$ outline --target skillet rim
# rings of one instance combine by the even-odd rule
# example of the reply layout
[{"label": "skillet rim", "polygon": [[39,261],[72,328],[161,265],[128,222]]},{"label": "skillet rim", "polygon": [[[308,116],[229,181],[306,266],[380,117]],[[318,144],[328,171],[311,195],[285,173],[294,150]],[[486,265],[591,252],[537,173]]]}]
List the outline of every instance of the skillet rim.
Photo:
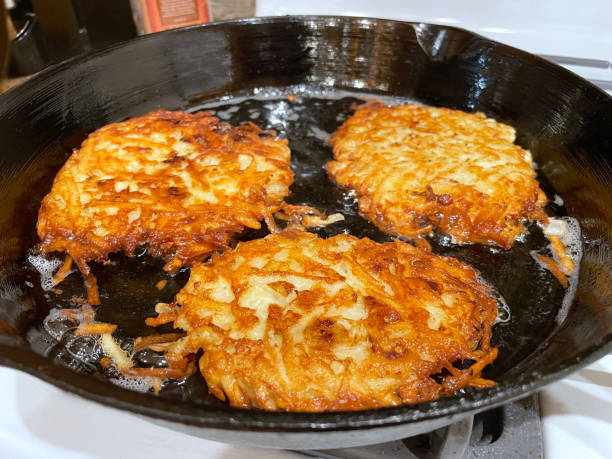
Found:
[{"label": "skillet rim", "polygon": [[233,19],[202,24],[198,24],[141,35],[130,39],[118,42],[100,49],[89,51],[50,65],[31,75],[23,82],[6,90],[0,94],[0,104],[5,95],[23,90],[33,84],[34,80],[47,75],[76,63],[82,63],[111,52],[117,48],[121,48],[135,42],[149,40],[161,35],[181,34],[187,31],[230,25],[256,25],[287,21],[289,23],[303,23],[308,20],[340,21],[345,20],[352,22],[365,23],[382,22],[396,24],[407,24],[415,28],[420,25],[437,27],[443,29],[457,31],[506,49],[518,54],[526,55],[555,71],[560,71],[584,84],[591,90],[595,90],[599,96],[603,96],[612,102],[612,95],[585,78],[536,54],[499,42],[467,29],[455,26],[416,21],[405,21],[364,16],[312,15],[286,15],[282,16],[267,16]]},{"label": "skillet rim", "polygon": [[[109,382],[72,371],[68,368],[50,363],[47,359],[29,350],[0,345],[0,365],[19,370],[36,377],[61,389],[110,407],[158,419],[194,426],[227,430],[269,432],[321,432],[362,429],[420,422],[453,415],[458,416],[474,414],[529,396],[545,386],[562,378],[598,360],[612,351],[612,333],[608,342],[596,349],[591,347],[576,355],[572,362],[559,370],[536,379],[524,384],[501,384],[493,388],[479,390],[476,399],[466,401],[462,399],[442,398],[436,401],[416,404],[357,411],[299,412],[272,412],[226,407],[211,407],[134,392],[113,385]],[[432,409],[431,404],[444,405],[439,408]]]},{"label": "skillet rim", "polygon": [[[254,430],[262,432],[319,432],[370,428],[418,422],[453,415],[465,415],[492,408],[529,395],[546,385],[562,378],[612,352],[612,333],[608,333],[601,342],[582,351],[570,359],[558,365],[558,370],[544,375],[535,370],[521,376],[527,383],[502,383],[495,388],[480,390],[467,400],[464,395],[444,398],[437,401],[416,404],[359,411],[309,413],[291,412],[271,412],[224,407],[209,407],[176,400],[157,398],[152,395],[135,393],[115,386],[106,381],[72,371],[68,368],[57,365],[29,349],[0,344],[0,365],[20,370],[37,377],[62,389],[103,404],[151,417],[195,426],[235,430]],[[409,25],[415,28],[420,25],[432,26],[445,30],[461,31],[469,36],[531,59],[535,58],[539,64],[567,78],[573,79],[573,83],[584,85],[608,103],[612,102],[612,97],[589,81],[543,58],[495,41],[461,28],[443,25],[364,17],[300,15],[249,18],[211,23],[170,30],[142,36],[60,62],[39,72],[20,85],[9,90],[0,97],[0,103],[12,96],[37,87],[38,80],[62,71],[74,65],[81,64],[143,40],[153,40],[160,34],[180,34],[190,30],[231,26],[256,25],[277,23],[302,24],[308,21],[328,24],[335,21],[371,25],[378,22]]]}]

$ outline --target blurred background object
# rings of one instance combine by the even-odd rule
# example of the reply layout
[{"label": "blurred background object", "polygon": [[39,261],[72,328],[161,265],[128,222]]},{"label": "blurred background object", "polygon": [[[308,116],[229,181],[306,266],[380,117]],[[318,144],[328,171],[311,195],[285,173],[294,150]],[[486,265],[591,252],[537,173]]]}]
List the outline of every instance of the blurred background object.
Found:
[{"label": "blurred background object", "polygon": [[132,18],[132,10],[128,0],[4,0],[11,23],[17,32],[15,38],[11,41],[8,77],[12,79],[38,72],[47,66],[88,51],[99,48],[137,36],[136,27]]},{"label": "blurred background object", "polygon": [[7,15],[6,10],[5,4],[2,2],[0,2],[0,12],[1,16],[0,21],[0,76],[4,77],[7,62],[9,54],[9,46],[10,41],[13,37],[8,35],[11,33],[14,37],[14,32]]},{"label": "blurred background object", "polygon": [[1,12],[4,18],[0,23],[0,62],[3,80],[3,89],[48,66],[82,53],[101,48],[145,34],[217,20],[250,17],[255,13],[255,0],[0,0]]},{"label": "blurred background object", "polygon": [[131,7],[134,12],[134,17],[139,34],[157,32],[174,28],[209,22],[210,18],[209,6],[207,0],[130,0]]},{"label": "blurred background object", "polygon": [[255,12],[255,0],[208,0],[212,16],[212,20],[217,21],[249,17],[254,16]]}]

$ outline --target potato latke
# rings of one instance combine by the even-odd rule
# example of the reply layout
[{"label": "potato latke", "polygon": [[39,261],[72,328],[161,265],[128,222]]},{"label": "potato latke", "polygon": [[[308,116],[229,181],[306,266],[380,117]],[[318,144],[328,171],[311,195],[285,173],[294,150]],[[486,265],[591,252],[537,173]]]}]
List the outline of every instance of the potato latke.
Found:
[{"label": "potato latke", "polygon": [[247,227],[259,229],[261,219],[274,226],[272,214],[288,194],[293,175],[290,169],[290,152],[285,139],[276,139],[275,131],[263,131],[252,124],[236,127],[221,123],[207,112],[189,113],[159,110],[140,117],[105,126],[91,134],[83,143],[81,149],[73,153],[56,177],[51,191],[42,201],[37,228],[45,252],[66,252],[73,258],[83,273],[88,273],[87,261],[105,262],[110,252],[123,251],[130,255],[139,246],[145,246],[152,255],[168,261],[165,268],[170,271],[204,258],[213,251],[227,248],[231,236]]},{"label": "potato latke", "polygon": [[[212,394],[236,407],[257,407],[269,410],[313,411],[362,409],[432,400],[468,385],[486,386],[494,383],[479,377],[481,370],[496,357],[497,350],[490,347],[491,328],[497,313],[497,304],[488,287],[480,281],[472,268],[456,259],[438,256],[400,241],[381,244],[347,235],[321,239],[312,234],[295,231],[286,231],[241,244],[233,251],[214,256],[210,262],[194,264],[188,284],[177,294],[174,326],[188,332],[166,356],[171,362],[205,350],[198,364]],[[470,368],[459,369],[461,361]]]},{"label": "potato latke", "polygon": [[470,114],[455,110],[412,105],[385,107],[380,104],[370,104],[358,109],[336,132],[330,140],[336,159],[327,164],[328,173],[335,182],[347,189],[354,190],[359,201],[359,211],[381,229],[390,233],[411,237],[428,234],[435,228],[451,236],[455,243],[476,242],[510,248],[518,236],[525,231],[524,220],[547,222],[547,218],[541,207],[546,204],[546,197],[536,181],[530,152],[514,144],[515,134],[514,128],[485,117],[482,113]]}]

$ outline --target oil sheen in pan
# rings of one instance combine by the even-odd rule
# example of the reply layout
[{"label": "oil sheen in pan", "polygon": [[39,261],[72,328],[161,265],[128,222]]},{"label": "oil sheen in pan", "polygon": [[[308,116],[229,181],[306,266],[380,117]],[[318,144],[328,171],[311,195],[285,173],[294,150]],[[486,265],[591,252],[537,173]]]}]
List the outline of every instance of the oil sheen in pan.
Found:
[{"label": "oil sheen in pan", "polygon": [[[368,93],[322,90],[299,86],[280,89],[258,89],[229,95],[220,99],[198,102],[191,110],[209,110],[221,119],[236,125],[252,121],[263,129],[275,129],[281,137],[289,138],[295,180],[287,201],[291,204],[310,205],[329,214],[340,212],[346,219],[315,231],[323,238],[341,233],[370,238],[379,242],[391,241],[393,237],[384,233],[359,215],[355,196],[342,190],[328,179],[324,166],[334,156],[326,140],[353,112],[355,106],[374,99],[391,105],[416,101]],[[548,256],[552,255],[547,241],[537,224],[529,224],[527,233],[508,251],[476,244],[462,246],[450,243],[448,238],[437,234],[429,239],[435,253],[459,258],[479,270],[484,280],[494,287],[500,301],[500,315],[493,331],[493,345],[499,348],[499,357],[484,373],[485,377],[499,380],[505,372],[530,355],[552,332],[557,317],[572,300],[564,295],[572,293],[572,288],[565,291],[551,273],[541,267],[530,254],[535,252]],[[169,325],[154,330],[144,324],[144,318],[155,315],[153,306],[158,302],[170,302],[187,280],[190,273],[185,268],[173,276],[162,271],[163,262],[152,258],[143,251],[138,256],[131,259],[119,254],[112,255],[110,265],[91,264],[98,281],[102,305],[96,309],[96,320],[118,324],[118,336],[122,347],[129,351],[134,337],[172,330]],[[98,351],[91,339],[75,339],[72,332],[57,334],[54,329],[69,330],[69,325],[59,319],[39,324],[27,334],[34,348],[51,348],[51,357],[63,364],[133,389],[147,390],[147,382],[121,381],[118,374],[97,364]],[[208,393],[204,380],[198,373],[184,382],[165,384],[159,396],[185,399],[197,403],[216,404],[221,403]],[[50,308],[75,308],[72,296],[83,296],[84,289],[81,277],[74,273],[61,284],[62,293],[40,292]],[[145,366],[164,366],[163,356],[146,349],[134,355],[135,364]],[[549,215],[559,217],[566,215],[560,203],[552,202],[546,208]],[[265,227],[260,230],[246,232],[240,239],[247,240],[263,236],[268,233]],[[556,193],[543,176],[537,176],[542,188],[551,199]],[[33,284],[39,285],[38,273],[26,262]],[[161,280],[169,281],[161,291],[154,287]]]}]

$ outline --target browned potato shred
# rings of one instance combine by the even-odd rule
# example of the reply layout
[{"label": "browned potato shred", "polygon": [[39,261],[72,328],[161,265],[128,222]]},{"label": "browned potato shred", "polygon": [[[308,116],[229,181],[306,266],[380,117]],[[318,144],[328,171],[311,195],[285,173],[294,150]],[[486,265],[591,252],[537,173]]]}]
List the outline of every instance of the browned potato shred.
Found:
[{"label": "browned potato shred", "polygon": [[304,230],[310,228],[322,227],[344,220],[344,216],[339,213],[335,213],[328,216],[324,213],[312,207],[303,205],[290,205],[283,202],[279,211],[275,213],[275,217],[279,219],[288,222],[286,229],[295,229]]},{"label": "browned potato shred", "polygon": [[554,258],[549,257],[538,254],[533,254],[555,277],[564,288],[567,288],[569,284],[568,281],[567,276],[564,274],[559,265]]},{"label": "browned potato shred", "polygon": [[153,345],[172,343],[183,337],[185,335],[182,333],[168,333],[166,334],[160,334],[152,335],[145,337],[138,337],[134,342],[134,352],[137,352],[141,350],[152,346]]},{"label": "browned potato shred", "polygon": [[155,317],[146,318],[145,323],[149,326],[155,327],[169,323],[176,320],[177,315],[176,311],[171,311],[165,312],[159,314]]},{"label": "browned potato shred", "polygon": [[167,284],[167,280],[160,280],[160,281],[156,283],[156,287],[158,290],[162,290]]},{"label": "browned potato shred", "polygon": [[54,276],[53,281],[55,286],[56,285],[63,281],[69,273],[72,266],[72,258],[68,253],[65,257],[65,260],[63,264]]},{"label": "browned potato shred", "polygon": [[100,303],[99,293],[98,289],[97,280],[93,274],[89,273],[85,279],[85,285],[87,292],[87,303],[91,305],[99,305]]},{"label": "browned potato shred", "polygon": [[556,254],[559,259],[560,268],[564,274],[568,275],[572,273],[575,268],[574,262],[567,252],[566,249],[561,240],[558,236],[547,236],[550,242],[554,253]]},{"label": "browned potato shred", "polygon": [[117,325],[105,323],[93,323],[80,326],[76,329],[75,334],[79,336],[88,335],[94,335],[111,334],[117,329]]}]

